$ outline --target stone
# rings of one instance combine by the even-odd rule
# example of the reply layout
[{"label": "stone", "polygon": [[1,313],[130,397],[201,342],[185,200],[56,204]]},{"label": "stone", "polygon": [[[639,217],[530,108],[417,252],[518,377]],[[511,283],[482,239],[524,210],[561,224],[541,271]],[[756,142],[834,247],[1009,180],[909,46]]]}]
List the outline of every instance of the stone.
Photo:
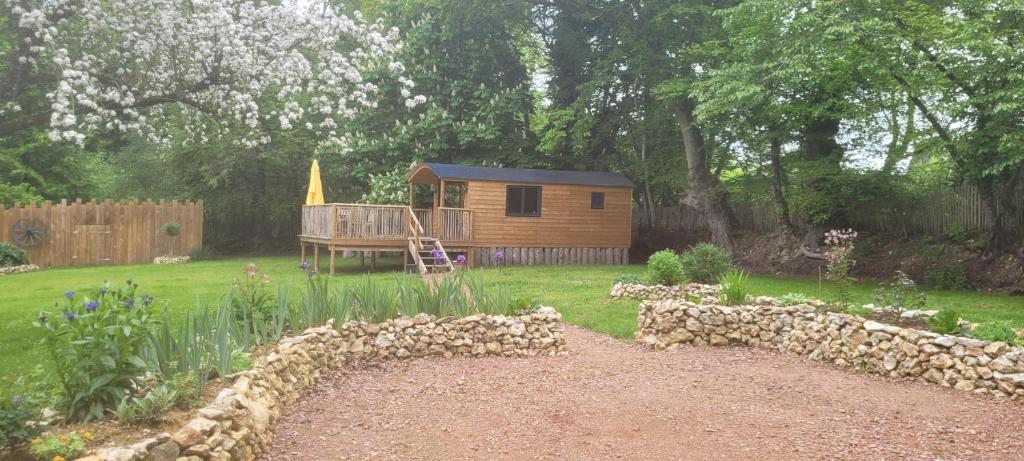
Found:
[{"label": "stone", "polygon": [[710,346],[721,346],[728,345],[729,342],[728,339],[723,336],[716,334],[712,334],[710,337]]},{"label": "stone", "polygon": [[197,456],[201,458],[207,458],[210,452],[210,447],[204,443],[199,445],[195,445],[190,447],[185,450],[185,454],[192,456]]},{"label": "stone", "polygon": [[206,438],[218,425],[216,421],[200,417],[191,420],[171,437],[179,446],[186,447],[205,442]]},{"label": "stone", "polygon": [[119,448],[114,448],[106,451],[103,456],[104,461],[132,461],[141,457],[135,450],[128,448],[121,447]]},{"label": "stone", "polygon": [[954,363],[952,356],[948,354],[938,354],[931,357],[930,362],[932,366],[942,369],[946,369],[951,367]]},{"label": "stone", "polygon": [[160,444],[150,449],[144,461],[174,461],[178,456],[180,452],[179,446],[174,441],[169,441]]},{"label": "stone", "polygon": [[983,347],[984,352],[988,355],[992,357],[997,357],[1001,355],[1008,349],[1008,345],[1004,342],[993,342]]},{"label": "stone", "polygon": [[869,332],[881,332],[893,335],[898,335],[902,329],[900,327],[884,324],[869,320],[863,323],[863,328]]},{"label": "stone", "polygon": [[956,344],[956,340],[954,338],[947,336],[942,336],[933,339],[932,342],[940,346],[948,348],[952,347]]},{"label": "stone", "polygon": [[937,383],[943,382],[944,375],[940,370],[933,368],[929,368],[922,376],[924,379],[932,382]]},{"label": "stone", "polygon": [[900,350],[905,354],[910,357],[914,357],[918,355],[919,351],[918,347],[914,344],[908,341],[904,341],[900,343]]},{"label": "stone", "polygon": [[1000,357],[991,361],[987,366],[994,371],[1002,373],[1012,373],[1016,371],[1016,367],[1014,363],[1004,357]]},{"label": "stone", "polygon": [[501,352],[501,344],[497,342],[487,342],[484,346],[487,353],[490,354],[496,354]]}]

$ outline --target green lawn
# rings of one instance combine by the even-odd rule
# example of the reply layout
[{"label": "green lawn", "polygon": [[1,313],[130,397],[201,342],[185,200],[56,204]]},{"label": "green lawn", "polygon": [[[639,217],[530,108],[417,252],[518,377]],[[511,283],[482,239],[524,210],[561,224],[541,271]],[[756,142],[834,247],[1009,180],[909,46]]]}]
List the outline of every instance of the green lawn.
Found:
[{"label": "green lawn", "polygon": [[[67,290],[96,289],[104,280],[119,284],[132,277],[140,286],[139,291],[167,302],[172,312],[179,316],[198,301],[214,303],[229,289],[234,278],[242,275],[242,266],[250,261],[256,263],[278,283],[288,284],[298,289],[306,275],[297,268],[297,257],[271,257],[207,261],[174,266],[144,265],[57,269],[0,277],[0,293],[4,293],[0,316],[0,377],[9,377],[39,362],[42,356],[38,346],[39,332],[32,324],[41,309],[56,312],[53,307]],[[522,296],[533,298],[559,309],[567,322],[624,339],[631,339],[635,329],[637,300],[610,300],[608,293],[612,279],[621,272],[642,273],[643,266],[541,266],[484,270],[487,282],[508,284]],[[1013,297],[977,292],[929,292],[928,303],[933,308],[953,307],[969,320],[1008,320],[1024,327],[1024,297]],[[800,292],[814,296],[819,296],[818,282],[814,280],[752,276],[754,294],[779,296],[789,292]],[[342,260],[338,280],[359,278],[362,272],[357,259]],[[874,283],[853,286],[852,293],[855,303],[871,302]],[[391,278],[399,268],[396,260],[385,259],[373,277]],[[831,294],[825,287],[820,296],[827,299]]]}]

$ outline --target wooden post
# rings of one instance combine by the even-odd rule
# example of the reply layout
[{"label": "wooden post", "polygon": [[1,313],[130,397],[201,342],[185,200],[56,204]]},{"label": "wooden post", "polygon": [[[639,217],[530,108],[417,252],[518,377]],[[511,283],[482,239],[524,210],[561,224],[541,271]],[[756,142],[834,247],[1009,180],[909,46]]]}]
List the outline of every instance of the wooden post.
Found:
[{"label": "wooden post", "polygon": [[319,243],[314,243],[313,246],[314,250],[313,265],[313,270],[319,273],[320,271],[320,264],[319,247]]},{"label": "wooden post", "polygon": [[330,245],[329,248],[330,253],[329,260],[329,275],[334,277],[335,273],[335,257],[336,249],[334,245]]},{"label": "wooden post", "polygon": [[301,250],[300,255],[300,263],[305,261],[306,259],[306,248],[307,244],[303,241],[300,241],[300,246]]},{"label": "wooden post", "polygon": [[371,271],[375,271],[376,269],[376,261],[377,251],[371,251]]},{"label": "wooden post", "polygon": [[360,251],[360,262],[361,268],[365,268],[365,251]]}]

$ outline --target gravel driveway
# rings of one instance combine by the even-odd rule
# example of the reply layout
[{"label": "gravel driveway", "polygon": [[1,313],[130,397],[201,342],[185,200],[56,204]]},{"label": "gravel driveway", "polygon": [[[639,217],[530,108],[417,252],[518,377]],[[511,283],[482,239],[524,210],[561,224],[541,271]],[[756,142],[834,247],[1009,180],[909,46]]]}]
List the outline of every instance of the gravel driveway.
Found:
[{"label": "gravel driveway", "polygon": [[429,359],[361,365],[325,378],[282,417],[269,460],[380,459],[629,459],[917,459],[1024,460],[1024,406],[916,382],[890,380],[851,372],[761,349],[685,347],[672,352],[653,352],[589,331],[568,326],[569,356],[520,359]]}]

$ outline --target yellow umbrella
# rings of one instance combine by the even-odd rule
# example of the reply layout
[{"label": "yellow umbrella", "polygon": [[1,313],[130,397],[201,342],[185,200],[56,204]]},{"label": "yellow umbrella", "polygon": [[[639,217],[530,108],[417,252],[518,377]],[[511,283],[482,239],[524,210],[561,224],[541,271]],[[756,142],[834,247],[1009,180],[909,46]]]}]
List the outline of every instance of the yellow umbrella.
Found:
[{"label": "yellow umbrella", "polygon": [[306,201],[306,205],[320,205],[325,203],[321,181],[319,164],[317,160],[313,160],[310,172],[310,181]]}]

